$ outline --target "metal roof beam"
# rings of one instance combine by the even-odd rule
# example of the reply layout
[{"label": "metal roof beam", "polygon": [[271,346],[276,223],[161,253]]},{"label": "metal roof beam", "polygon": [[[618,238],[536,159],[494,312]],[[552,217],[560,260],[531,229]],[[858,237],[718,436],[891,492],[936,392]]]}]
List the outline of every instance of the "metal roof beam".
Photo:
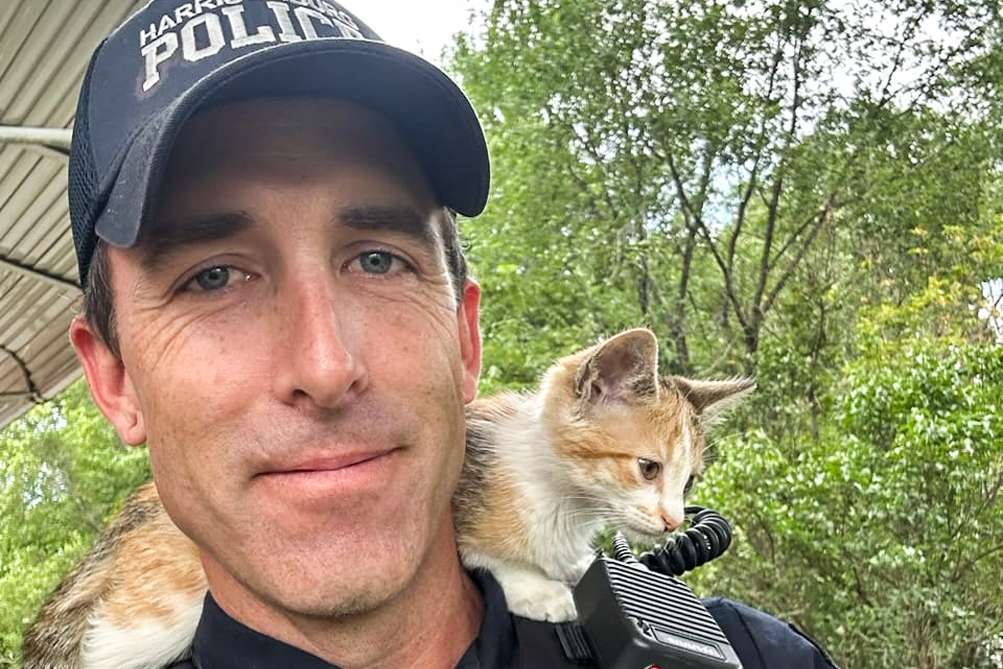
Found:
[{"label": "metal roof beam", "polygon": [[27,397],[36,403],[43,401],[44,399],[36,384],[28,367],[24,360],[14,351],[0,344],[0,350],[13,360],[21,371],[26,387],[24,391],[5,392],[3,396],[8,396]]},{"label": "metal roof beam", "polygon": [[72,280],[43,270],[32,267],[23,263],[0,254],[0,268],[8,269],[15,273],[20,274],[34,280],[40,280],[53,285],[61,289],[71,288],[78,293],[82,290],[79,284]]}]

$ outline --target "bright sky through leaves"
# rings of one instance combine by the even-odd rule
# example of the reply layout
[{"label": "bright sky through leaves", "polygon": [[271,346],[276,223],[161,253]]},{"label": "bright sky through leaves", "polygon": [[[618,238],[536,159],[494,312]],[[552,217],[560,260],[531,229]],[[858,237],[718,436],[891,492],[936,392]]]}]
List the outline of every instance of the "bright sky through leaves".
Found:
[{"label": "bright sky through leaves", "polygon": [[470,14],[472,10],[485,6],[485,0],[426,0],[422,2],[413,2],[406,0],[343,0],[342,4],[364,21],[384,39],[393,45],[419,54],[437,65],[442,65],[441,53],[444,47],[451,43],[453,34],[471,27]]}]

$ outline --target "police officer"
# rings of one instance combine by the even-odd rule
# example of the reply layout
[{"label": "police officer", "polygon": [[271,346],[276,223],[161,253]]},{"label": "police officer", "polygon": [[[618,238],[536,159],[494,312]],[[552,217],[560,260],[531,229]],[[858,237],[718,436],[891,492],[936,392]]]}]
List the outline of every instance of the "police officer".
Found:
[{"label": "police officer", "polygon": [[[211,669],[258,667],[418,667],[427,668],[560,667],[567,663],[552,626],[510,617],[500,590],[489,574],[465,572],[458,560],[449,504],[464,456],[464,404],[474,399],[480,364],[479,287],[467,276],[453,214],[479,215],[488,197],[489,165],[483,133],[471,106],[457,85],[430,63],[387,45],[358,18],[328,0],[153,0],[99,45],[87,72],[76,116],[70,171],[71,215],[86,309],[71,325],[71,336],[97,403],[126,443],[147,443],[161,499],[175,523],[199,545],[210,589],[187,666]],[[729,601],[710,605],[747,667],[828,666],[823,654],[809,640],[773,618]]]}]

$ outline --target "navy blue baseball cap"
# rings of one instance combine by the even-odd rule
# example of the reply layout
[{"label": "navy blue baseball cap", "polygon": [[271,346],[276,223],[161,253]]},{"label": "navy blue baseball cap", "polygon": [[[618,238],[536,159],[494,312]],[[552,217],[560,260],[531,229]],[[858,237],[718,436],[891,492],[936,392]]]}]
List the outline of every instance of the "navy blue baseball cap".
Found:
[{"label": "navy blue baseball cap", "polygon": [[199,109],[232,99],[299,95],[341,98],[377,110],[390,119],[409,143],[430,180],[440,204],[470,217],[484,210],[489,190],[489,159],[482,129],[468,98],[446,74],[420,57],[386,44],[368,26],[332,0],[152,0],[97,46],[83,82],[75,119],[69,167],[69,205],[80,276],[83,285],[98,237],[119,248],[136,245],[156,205],[159,188],[175,139],[186,121]]}]

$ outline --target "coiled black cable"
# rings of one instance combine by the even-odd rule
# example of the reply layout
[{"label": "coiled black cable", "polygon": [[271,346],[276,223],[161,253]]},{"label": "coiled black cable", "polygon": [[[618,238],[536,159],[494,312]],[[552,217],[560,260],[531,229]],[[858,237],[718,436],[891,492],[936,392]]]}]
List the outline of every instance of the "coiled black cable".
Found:
[{"label": "coiled black cable", "polygon": [[[731,542],[732,530],[728,521],[716,511],[697,506],[687,506],[685,511],[691,526],[681,534],[674,535],[668,539],[665,545],[645,553],[638,557],[639,561],[653,571],[668,575],[679,576],[720,556],[727,550]],[[622,560],[618,553],[617,558]]]},{"label": "coiled black cable", "polygon": [[628,564],[634,564],[641,565],[634,555],[627,540],[622,533],[618,531],[613,538],[612,545],[614,557],[620,562]]}]

